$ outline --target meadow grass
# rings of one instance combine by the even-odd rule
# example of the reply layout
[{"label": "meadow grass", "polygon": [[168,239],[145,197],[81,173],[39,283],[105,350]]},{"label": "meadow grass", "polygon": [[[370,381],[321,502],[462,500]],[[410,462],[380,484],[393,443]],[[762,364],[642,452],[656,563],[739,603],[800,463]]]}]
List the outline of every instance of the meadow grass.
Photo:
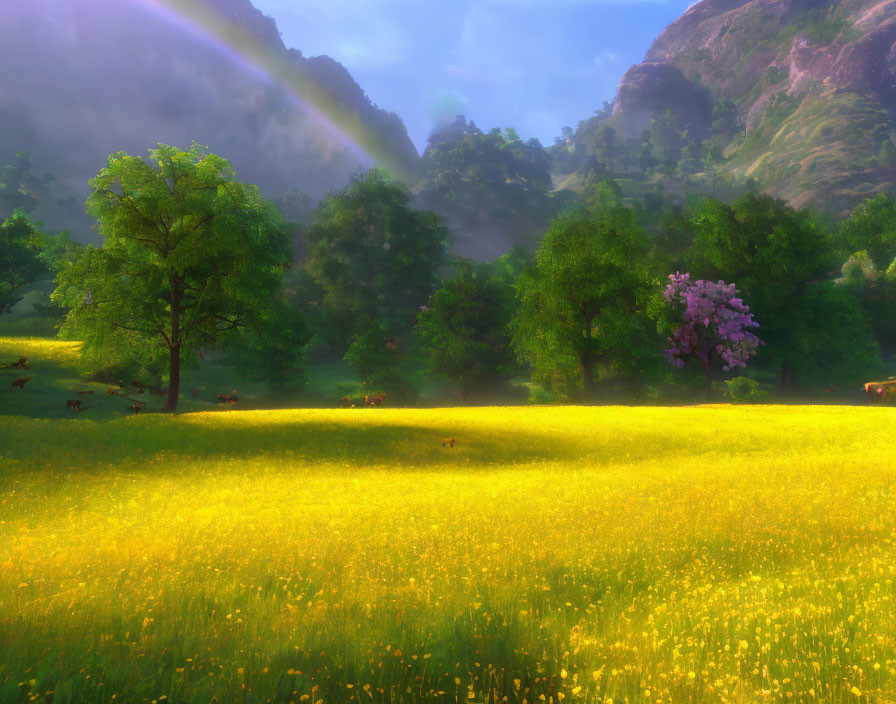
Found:
[{"label": "meadow grass", "polygon": [[685,408],[499,408],[408,410],[372,409],[221,412],[127,417],[111,420],[0,418],[0,702],[514,702],[880,702],[896,700],[896,549],[896,451],[889,438],[896,411],[887,408],[702,406]]}]

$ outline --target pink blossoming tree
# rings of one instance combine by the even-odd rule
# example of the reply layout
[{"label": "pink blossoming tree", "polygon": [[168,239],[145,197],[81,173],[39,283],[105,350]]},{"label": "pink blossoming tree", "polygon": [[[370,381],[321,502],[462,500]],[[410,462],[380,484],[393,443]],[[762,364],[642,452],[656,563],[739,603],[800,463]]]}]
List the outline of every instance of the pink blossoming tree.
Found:
[{"label": "pink blossoming tree", "polygon": [[749,309],[737,295],[735,285],[703,280],[691,281],[689,273],[668,275],[671,283],[665,289],[664,295],[666,302],[679,308],[680,316],[678,326],[668,339],[670,345],[665,351],[667,359],[678,368],[683,367],[687,359],[697,359],[702,365],[706,376],[707,394],[711,388],[713,358],[718,356],[724,363],[724,370],[746,366],[746,362],[764,342],[747,329],[759,327]]}]

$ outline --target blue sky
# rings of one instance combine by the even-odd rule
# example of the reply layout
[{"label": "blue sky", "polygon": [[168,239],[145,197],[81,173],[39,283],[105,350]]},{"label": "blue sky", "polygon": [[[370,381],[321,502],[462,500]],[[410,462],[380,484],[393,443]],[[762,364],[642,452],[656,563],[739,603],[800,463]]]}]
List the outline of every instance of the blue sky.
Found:
[{"label": "blue sky", "polygon": [[301,50],[305,56],[327,54],[344,64],[375,104],[400,115],[420,152],[435,124],[462,112],[482,129],[513,126],[525,140],[536,136],[547,147],[565,124],[573,127],[613,97],[620,78],[631,65],[640,61],[658,32],[685,11],[694,0],[251,0],[263,12],[275,18],[286,45]]}]

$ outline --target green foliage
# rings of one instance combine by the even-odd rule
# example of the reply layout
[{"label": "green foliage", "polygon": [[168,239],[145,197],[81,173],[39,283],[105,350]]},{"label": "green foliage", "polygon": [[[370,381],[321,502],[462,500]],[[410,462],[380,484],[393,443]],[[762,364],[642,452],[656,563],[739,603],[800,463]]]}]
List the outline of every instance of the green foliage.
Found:
[{"label": "green foliage", "polygon": [[24,210],[17,210],[0,225],[0,315],[9,312],[13,305],[22,298],[14,293],[20,287],[35,280],[42,274],[47,273],[47,267],[41,256],[40,247],[43,236]]},{"label": "green foliage", "polygon": [[740,292],[761,324],[757,333],[766,343],[756,358],[758,364],[775,364],[782,371],[784,383],[788,385],[790,372],[798,363],[794,344],[802,300],[810,283],[824,278],[830,273],[835,261],[827,233],[809,213],[796,211],[782,201],[763,195],[749,195],[727,205],[715,199],[708,200],[693,216],[694,242],[687,257],[692,274],[697,278],[736,281]]},{"label": "green foliage", "polygon": [[725,395],[732,403],[747,404],[761,404],[766,402],[768,398],[768,393],[760,387],[760,383],[755,380],[747,377],[739,376],[725,382]]},{"label": "green foliage", "polygon": [[816,391],[831,387],[860,389],[863,383],[883,375],[884,371],[880,348],[872,328],[858,301],[846,287],[829,282],[823,282],[809,287],[796,312],[793,336],[793,371],[804,388]]},{"label": "green foliage", "polygon": [[579,385],[589,399],[595,392],[595,374],[611,377],[633,371],[648,353],[644,351],[652,341],[645,312],[648,302],[656,293],[658,284],[648,273],[644,263],[645,236],[630,210],[619,206],[590,212],[572,212],[554,221],[541,243],[536,255],[536,265],[522,272],[517,283],[519,308],[514,320],[513,344],[519,359],[531,367],[536,381],[555,393],[571,395]]},{"label": "green foliage", "polygon": [[443,283],[443,287],[435,292],[419,316],[416,330],[421,350],[426,358],[429,372],[458,383],[465,398],[488,391],[503,384],[515,370],[514,357],[510,349],[510,332],[508,328],[512,314],[512,291],[509,286],[502,286],[500,280],[491,278],[489,265],[475,265],[469,261],[460,261],[457,266],[457,275]]},{"label": "green foliage", "polygon": [[411,194],[405,185],[391,178],[388,172],[372,169],[364,175],[356,175],[347,187],[324,200],[314,212],[314,220],[306,230],[308,251],[306,270],[322,292],[327,329],[320,332],[338,349],[343,350],[363,316],[381,321],[393,336],[411,330],[415,310],[424,303],[437,284],[436,273],[444,261],[449,235],[440,218],[432,212],[415,210],[410,206]]},{"label": "green foliage", "polygon": [[87,201],[88,212],[98,219],[104,242],[102,248],[89,248],[70,266],[59,272],[53,302],[71,308],[61,331],[67,338],[84,340],[85,356],[91,360],[113,359],[159,372],[161,357],[168,360],[169,395],[166,410],[173,411],[177,404],[181,360],[193,361],[202,347],[214,345],[225,330],[257,326],[271,306],[289,256],[289,242],[281,219],[273,205],[260,197],[256,187],[236,182],[228,162],[194,144],[186,152],[164,144],[149,152],[148,161],[119,152],[110,156],[106,165],[91,183],[93,190]]},{"label": "green foliage", "polygon": [[531,247],[554,212],[551,195],[552,183],[549,171],[550,157],[537,140],[522,141],[511,127],[503,131],[495,129],[486,134],[459,115],[457,120],[430,138],[430,143],[423,156],[424,176],[417,188],[419,201],[423,207],[431,209],[448,219],[457,235],[456,243],[464,256],[493,257],[516,245]]},{"label": "green foliage", "polygon": [[368,393],[385,393],[390,400],[399,403],[408,403],[417,398],[417,391],[400,367],[400,351],[394,340],[388,336],[385,329],[380,322],[364,315],[358,322],[357,331],[344,357],[345,361],[355,369]]},{"label": "green foliage", "polygon": [[879,194],[860,203],[842,223],[836,235],[835,242],[841,262],[848,255],[861,250],[866,251],[877,269],[885,269],[896,257],[896,199],[890,194]]},{"label": "green foliage", "polygon": [[300,390],[306,382],[303,369],[304,347],[310,338],[310,331],[296,301],[286,297],[277,297],[276,302],[252,328],[237,329],[227,341],[229,363],[242,371],[243,378],[263,384],[272,393],[277,395]]}]

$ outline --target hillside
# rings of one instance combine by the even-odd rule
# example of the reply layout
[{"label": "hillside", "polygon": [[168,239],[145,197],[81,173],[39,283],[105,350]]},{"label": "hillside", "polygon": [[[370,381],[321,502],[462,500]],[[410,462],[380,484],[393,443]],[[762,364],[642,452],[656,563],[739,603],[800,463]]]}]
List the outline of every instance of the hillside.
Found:
[{"label": "hillside", "polygon": [[[711,165],[701,164],[700,171],[735,180],[755,179],[760,187],[799,206],[812,205],[839,212],[876,193],[893,188],[896,177],[896,54],[891,50],[896,40],[896,2],[891,0],[701,0],[659,35],[641,63],[631,68],[621,81],[611,115],[589,121],[581,140],[587,142],[602,125],[612,126],[622,138],[638,139],[654,120],[668,113],[685,138],[718,146],[719,152]],[[734,105],[729,124],[720,130],[720,106]]]},{"label": "hillside", "polygon": [[[36,0],[6,7],[0,29],[0,64],[17,68],[0,74],[0,163],[12,163],[19,149],[31,153],[35,173],[52,172],[56,178],[51,190],[58,203],[44,206],[37,213],[49,226],[73,229],[81,240],[90,237],[90,222],[82,213],[89,179],[96,175],[110,153],[120,150],[143,154],[160,141],[186,147],[195,139],[231,161],[240,180],[258,184],[265,195],[274,199],[293,188],[318,199],[334,187],[341,187],[358,164],[371,164],[373,159],[355,146],[353,136],[332,128],[322,109],[310,109],[264,67],[274,61],[300,83],[310,86],[350,117],[356,115],[364,132],[379,140],[394,163],[412,172],[420,160],[400,118],[374,105],[344,67],[328,56],[307,57],[283,44],[273,19],[262,14],[247,0],[172,0],[166,3]],[[223,33],[210,31],[204,16],[211,15]]]}]

